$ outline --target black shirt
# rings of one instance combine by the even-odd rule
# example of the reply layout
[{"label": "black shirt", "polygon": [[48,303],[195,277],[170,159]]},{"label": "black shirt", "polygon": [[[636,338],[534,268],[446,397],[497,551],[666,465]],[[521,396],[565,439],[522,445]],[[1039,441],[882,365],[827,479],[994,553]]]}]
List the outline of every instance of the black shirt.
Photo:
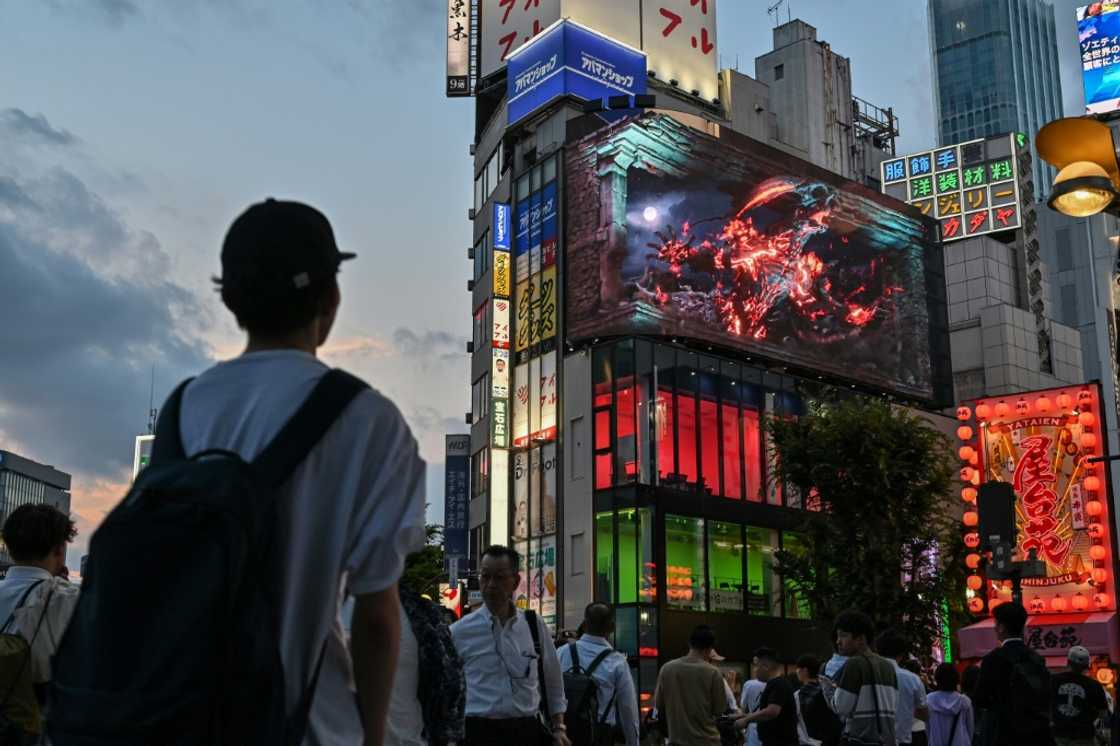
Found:
[{"label": "black shirt", "polygon": [[1052,714],[1055,735],[1078,739],[1090,739],[1095,736],[1095,721],[1107,709],[1107,701],[1103,687],[1097,682],[1085,676],[1071,671],[1052,676]]},{"label": "black shirt", "polygon": [[762,693],[758,709],[762,710],[771,705],[778,705],[781,709],[780,715],[771,721],[758,721],[758,732],[760,740],[764,746],[797,746],[799,739],[797,731],[797,718],[793,687],[784,677],[778,676],[769,681]]}]

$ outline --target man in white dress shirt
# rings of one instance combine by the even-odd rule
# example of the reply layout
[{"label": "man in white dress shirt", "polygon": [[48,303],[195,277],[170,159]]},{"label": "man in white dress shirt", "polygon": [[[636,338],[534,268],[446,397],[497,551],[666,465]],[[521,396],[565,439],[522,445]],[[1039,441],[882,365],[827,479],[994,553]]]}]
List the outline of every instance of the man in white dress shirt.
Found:
[{"label": "man in white dress shirt", "polygon": [[620,728],[627,746],[637,746],[639,739],[639,715],[637,697],[628,662],[625,655],[613,652],[613,648],[608,639],[614,629],[614,611],[610,605],[599,601],[586,606],[584,620],[585,632],[578,640],[563,646],[557,651],[561,670],[567,672],[573,667],[571,646],[576,646],[581,670],[586,672],[600,654],[606,651],[611,651],[590,674],[597,687],[597,698],[600,709],[599,722]]},{"label": "man in white dress shirt", "polygon": [[[485,549],[482,556],[479,577],[484,606],[451,626],[451,634],[465,670],[467,688],[466,707],[466,746],[536,746],[540,738],[539,711],[546,710],[549,718],[554,746],[571,746],[566,734],[564,716],[567,707],[561,670],[550,630],[536,614],[520,612],[511,601],[520,580],[520,556],[511,548],[496,545]],[[535,645],[530,627],[530,619],[536,623],[539,645]],[[543,668],[544,682],[538,674]]]}]

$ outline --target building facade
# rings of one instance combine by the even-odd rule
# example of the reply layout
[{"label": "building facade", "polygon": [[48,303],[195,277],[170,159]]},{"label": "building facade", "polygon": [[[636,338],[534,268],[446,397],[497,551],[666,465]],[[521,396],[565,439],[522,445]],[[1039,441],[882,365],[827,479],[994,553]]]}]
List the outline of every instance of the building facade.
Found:
[{"label": "building facade", "polygon": [[[1009,132],[1026,132],[1031,138],[1047,123],[1062,116],[1062,100],[1053,6],[1046,0],[928,0],[935,114],[938,118],[939,144],[946,145]],[[1044,198],[1049,192],[1055,171],[1036,157],[1033,166],[1034,192]]]},{"label": "building facade", "polygon": [[[5,450],[0,450],[0,525],[16,508],[29,504],[49,504],[69,515],[70,509],[70,499],[71,475],[47,465],[41,464]],[[5,567],[11,564],[11,558],[0,542],[0,566]]]}]

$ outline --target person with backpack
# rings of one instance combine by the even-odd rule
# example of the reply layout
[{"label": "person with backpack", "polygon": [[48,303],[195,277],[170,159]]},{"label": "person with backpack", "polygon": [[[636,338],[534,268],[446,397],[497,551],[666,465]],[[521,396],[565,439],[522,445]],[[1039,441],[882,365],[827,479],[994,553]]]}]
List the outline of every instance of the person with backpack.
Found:
[{"label": "person with backpack", "polygon": [[928,746],[972,746],[975,726],[973,707],[969,697],[957,691],[960,680],[960,676],[953,663],[941,663],[934,672],[936,690],[928,695],[927,699],[929,711],[928,730]]},{"label": "person with backpack", "polygon": [[66,549],[77,533],[73,520],[53,506],[42,504],[26,504],[15,509],[5,520],[2,531],[3,541],[13,562],[0,584],[0,698],[0,744],[35,742],[42,729],[47,685],[51,678],[51,659],[76,607],[80,590],[60,576],[60,568],[65,567]]},{"label": "person with backpack", "polygon": [[881,633],[876,640],[875,648],[879,655],[889,660],[894,664],[898,690],[898,702],[895,718],[897,743],[903,746],[909,746],[913,739],[915,721],[924,721],[928,719],[927,697],[925,686],[919,676],[901,665],[909,659],[909,644],[906,638],[896,630],[888,629]]},{"label": "person with backpack", "polygon": [[720,672],[709,660],[717,639],[714,632],[708,625],[697,625],[689,636],[689,653],[683,657],[668,662],[660,669],[655,694],[655,706],[666,729],[669,743],[675,746],[721,746],[721,736],[716,721],[727,712],[726,685]]},{"label": "person with backpack", "polygon": [[513,595],[520,582],[520,555],[512,548],[494,544],[483,550],[480,562],[479,581],[484,603],[481,608],[452,625],[451,632],[456,649],[463,663],[467,682],[465,743],[469,746],[570,746],[565,719],[567,705],[564,682],[552,634],[542,619],[532,610],[522,611],[513,604]]},{"label": "person with backpack", "polygon": [[977,683],[973,703],[977,708],[986,711],[983,727],[985,744],[992,746],[1051,746],[1053,742],[1050,726],[1051,683],[1050,674],[1042,658],[1024,644],[1023,636],[1028,616],[1024,606],[1010,602],[998,605],[993,612],[996,634],[1001,645],[985,655],[981,663],[980,677]]},{"label": "person with backpack", "polygon": [[1052,720],[1055,738],[1058,746],[1096,746],[1097,721],[1109,715],[1107,695],[1102,685],[1086,674],[1091,664],[1090,652],[1082,646],[1073,646],[1067,654],[1069,670],[1052,677],[1052,691],[1053,695]]},{"label": "person with backpack", "polygon": [[[762,694],[767,682],[760,681],[755,675],[743,684],[740,699],[739,708],[742,713],[751,713],[758,710]],[[758,734],[758,723],[752,722],[747,725],[745,742],[746,746],[761,746]]]},{"label": "person with backpack", "polygon": [[815,656],[803,655],[797,662],[797,675],[801,685],[796,695],[799,725],[799,738],[802,746],[838,746],[843,727],[839,719],[829,706],[822,689],[819,676],[821,663]]},{"label": "person with backpack", "polygon": [[870,645],[875,629],[873,621],[864,612],[850,610],[840,613],[835,622],[837,653],[848,658],[841,669],[838,682],[821,676],[822,687],[834,711],[845,724],[840,744],[848,746],[894,746],[896,742],[895,720],[898,697],[898,687],[894,664],[872,652]]},{"label": "person with backpack", "polygon": [[[424,545],[425,464],[401,414],[391,402],[354,376],[327,367],[315,355],[329,337],[341,303],[337,276],[342,262],[355,255],[340,252],[326,216],[306,204],[271,199],[248,208],[231,225],[221,249],[220,297],[249,337],[245,352],[176,387],[159,415],[150,463],[93,536],[79,605],[56,658],[50,697],[57,714],[47,724],[53,746],[77,744],[297,744],[381,746],[400,640],[400,607],[397,586],[406,555]],[[346,646],[338,610],[346,589],[356,597],[350,651]]]},{"label": "person with backpack", "polygon": [[565,693],[568,704],[565,720],[568,736],[573,746],[607,746],[616,742],[624,742],[629,746],[639,746],[639,714],[637,697],[627,658],[614,650],[608,639],[614,630],[614,609],[606,603],[594,602],[586,607],[582,627],[586,631],[577,639],[558,649],[559,666],[564,673]]},{"label": "person with backpack", "polygon": [[745,730],[750,723],[758,723],[758,735],[762,746],[798,746],[797,712],[794,691],[788,680],[782,675],[777,653],[772,648],[762,647],[755,652],[753,659],[756,679],[766,682],[757,709],[736,719],[735,724],[738,729]]}]

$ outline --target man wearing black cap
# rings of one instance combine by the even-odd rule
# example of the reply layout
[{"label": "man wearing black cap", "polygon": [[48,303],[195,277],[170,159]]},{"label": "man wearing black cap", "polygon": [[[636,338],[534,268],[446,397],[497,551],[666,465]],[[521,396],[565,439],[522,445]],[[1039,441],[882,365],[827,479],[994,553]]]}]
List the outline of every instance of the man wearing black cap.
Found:
[{"label": "man wearing black cap", "polygon": [[[400,637],[397,585],[406,555],[424,543],[425,468],[415,441],[397,408],[381,394],[366,388],[347,407],[280,490],[276,531],[277,565],[260,570],[279,577],[280,642],[288,706],[295,712],[322,659],[304,743],[325,746],[381,745]],[[215,449],[232,450],[251,462],[274,437],[330,369],[315,357],[331,331],[341,301],[337,277],[341,262],[355,256],[338,250],[329,221],[318,211],[304,204],[269,199],[248,209],[231,226],[222,248],[222,276],[217,281],[223,301],[249,336],[244,353],[201,374],[185,389],[179,421],[186,454]],[[346,594],[357,596],[352,624],[352,654],[347,651],[337,613],[340,598]]]}]

